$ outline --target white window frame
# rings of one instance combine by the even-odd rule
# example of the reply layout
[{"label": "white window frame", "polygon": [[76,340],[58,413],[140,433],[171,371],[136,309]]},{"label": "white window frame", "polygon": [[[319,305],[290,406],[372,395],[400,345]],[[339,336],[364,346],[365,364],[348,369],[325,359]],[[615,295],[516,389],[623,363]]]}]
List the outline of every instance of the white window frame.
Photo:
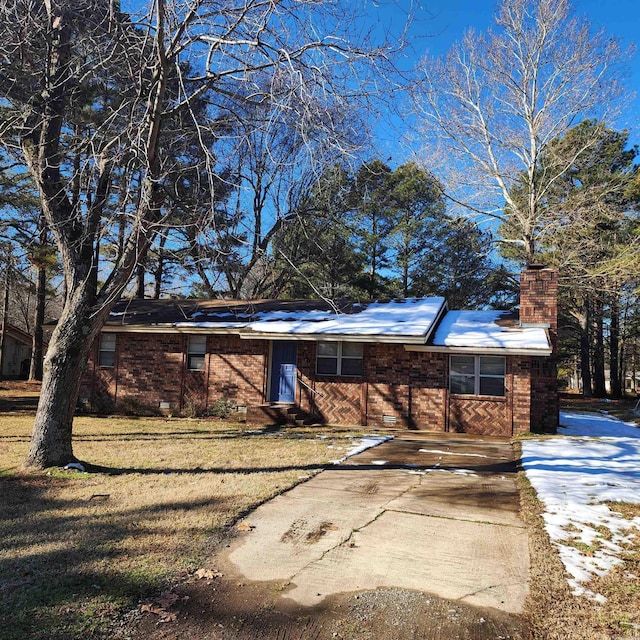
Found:
[{"label": "white window frame", "polygon": [[[98,366],[102,368],[114,368],[116,360],[117,336],[113,333],[101,333],[98,352]],[[103,354],[112,354],[112,359],[109,357],[110,363],[108,364],[103,363]],[[106,342],[113,343],[107,345]]]},{"label": "white window frame", "polygon": [[[449,391],[455,395],[471,395],[485,397],[506,397],[506,356],[460,354],[450,355],[449,368]],[[453,359],[457,357],[474,358],[474,370],[473,374],[453,374]],[[501,358],[503,365],[503,374],[485,374],[481,373],[481,360],[484,358]],[[503,394],[491,394],[481,393],[481,378],[503,379]],[[473,378],[474,384],[474,392],[471,394],[457,393],[452,391],[452,378]]]},{"label": "white window frame", "polygon": [[[206,353],[207,335],[188,335],[187,352],[187,369],[190,371],[204,371],[206,367]],[[197,359],[198,366],[194,366],[193,361]]]},{"label": "white window frame", "polygon": [[[329,376],[336,377],[340,376],[347,377],[362,377],[363,373],[363,352],[364,350],[363,343],[353,342],[343,342],[323,341],[318,343],[316,351],[316,375],[321,376]],[[336,359],[336,372],[332,373],[318,372],[318,363],[319,359],[330,359]],[[356,361],[360,361],[360,369],[359,373],[343,373],[343,363],[345,360]],[[324,355],[320,354],[320,344],[337,345],[336,356]],[[360,356],[346,355],[344,354],[344,345],[358,345],[360,348]]]}]

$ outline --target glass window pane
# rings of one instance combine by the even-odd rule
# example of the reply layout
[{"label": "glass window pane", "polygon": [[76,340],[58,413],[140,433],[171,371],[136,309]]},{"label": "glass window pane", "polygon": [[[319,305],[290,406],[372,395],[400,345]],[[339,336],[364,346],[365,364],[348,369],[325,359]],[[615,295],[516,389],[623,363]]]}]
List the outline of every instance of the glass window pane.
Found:
[{"label": "glass window pane", "polygon": [[502,377],[480,377],[480,395],[505,396],[504,378]]},{"label": "glass window pane", "polygon": [[99,358],[99,366],[104,367],[114,367],[115,361],[115,351],[100,351]]},{"label": "glass window pane", "polygon": [[188,357],[188,370],[194,370],[203,371],[205,368],[205,355],[196,355],[190,354]]},{"label": "glass window pane", "polygon": [[480,375],[496,375],[503,376],[505,373],[505,358],[500,356],[480,356]]},{"label": "glass window pane", "polygon": [[347,358],[342,360],[341,369],[341,374],[349,376],[362,376],[362,364],[363,362],[361,358]]},{"label": "glass window pane", "polygon": [[206,336],[190,336],[188,342],[188,353],[193,354],[206,354]]},{"label": "glass window pane", "polygon": [[319,342],[317,352],[318,356],[330,356],[337,357],[338,353],[338,342]]},{"label": "glass window pane", "polygon": [[327,375],[337,375],[337,358],[331,358],[317,357],[317,373]]},{"label": "glass window pane", "polygon": [[451,356],[451,374],[462,374],[473,375],[475,372],[475,360],[474,356]]},{"label": "glass window pane", "polygon": [[342,353],[343,357],[347,357],[362,358],[363,352],[363,347],[362,343],[354,343],[344,342],[342,348]]},{"label": "glass window pane", "polygon": [[116,345],[116,334],[101,334],[100,347],[101,350],[110,351],[115,351]]},{"label": "glass window pane", "polygon": [[474,381],[474,377],[462,376],[451,376],[450,381],[450,389],[451,393],[456,394],[475,394]]}]

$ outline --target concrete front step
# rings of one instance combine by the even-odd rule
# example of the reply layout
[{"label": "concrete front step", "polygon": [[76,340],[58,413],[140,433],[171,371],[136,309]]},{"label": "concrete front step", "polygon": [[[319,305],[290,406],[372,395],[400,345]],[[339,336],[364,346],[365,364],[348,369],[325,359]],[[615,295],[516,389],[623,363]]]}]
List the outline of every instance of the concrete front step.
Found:
[{"label": "concrete front step", "polygon": [[318,417],[306,411],[295,404],[270,403],[266,404],[247,407],[247,423],[258,425],[281,424],[285,424],[301,426],[320,423]]}]

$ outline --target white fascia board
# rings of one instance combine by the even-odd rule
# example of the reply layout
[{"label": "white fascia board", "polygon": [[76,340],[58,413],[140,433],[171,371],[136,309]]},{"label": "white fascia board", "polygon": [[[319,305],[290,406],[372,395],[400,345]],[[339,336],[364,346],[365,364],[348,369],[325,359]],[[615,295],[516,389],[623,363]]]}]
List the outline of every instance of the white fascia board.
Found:
[{"label": "white fascia board", "polygon": [[219,328],[203,327],[177,327],[171,323],[165,324],[143,325],[106,325],[100,330],[103,332],[112,333],[164,333],[193,334],[219,334],[224,335],[233,334],[237,334],[241,331],[242,327],[223,327]]},{"label": "white fascia board", "polygon": [[172,324],[157,324],[155,325],[105,325],[101,331],[107,333],[165,333],[221,335],[238,335],[242,339],[249,339],[288,341],[312,341],[316,342],[323,341],[390,343],[424,345],[425,336],[380,335],[326,334],[301,334],[266,332],[254,332],[241,327],[177,327]]},{"label": "white fascia board", "polygon": [[423,352],[448,353],[470,354],[489,355],[513,355],[542,356],[547,357],[552,355],[552,349],[503,348],[501,347],[463,347],[418,345],[408,344],[404,347],[406,351]]},{"label": "white fascia board", "polygon": [[385,335],[377,334],[373,335],[367,334],[356,335],[352,334],[305,334],[243,331],[239,330],[240,339],[258,339],[284,341],[343,342],[372,343],[387,343],[424,345],[425,337],[420,336]]}]

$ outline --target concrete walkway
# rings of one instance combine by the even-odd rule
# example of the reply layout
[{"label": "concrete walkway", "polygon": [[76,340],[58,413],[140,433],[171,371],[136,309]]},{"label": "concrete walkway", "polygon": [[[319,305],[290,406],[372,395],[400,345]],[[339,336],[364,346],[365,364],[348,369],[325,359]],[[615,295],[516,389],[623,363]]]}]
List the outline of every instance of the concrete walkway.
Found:
[{"label": "concrete walkway", "polygon": [[502,441],[461,438],[423,438],[404,435],[347,460],[260,507],[246,519],[254,528],[238,537],[227,557],[246,579],[256,581],[279,581],[288,586],[281,595],[303,606],[313,606],[332,594],[391,587],[412,589],[475,606],[495,608],[509,613],[521,613],[527,592],[529,565],[527,532],[518,516],[519,502],[511,444]]}]

